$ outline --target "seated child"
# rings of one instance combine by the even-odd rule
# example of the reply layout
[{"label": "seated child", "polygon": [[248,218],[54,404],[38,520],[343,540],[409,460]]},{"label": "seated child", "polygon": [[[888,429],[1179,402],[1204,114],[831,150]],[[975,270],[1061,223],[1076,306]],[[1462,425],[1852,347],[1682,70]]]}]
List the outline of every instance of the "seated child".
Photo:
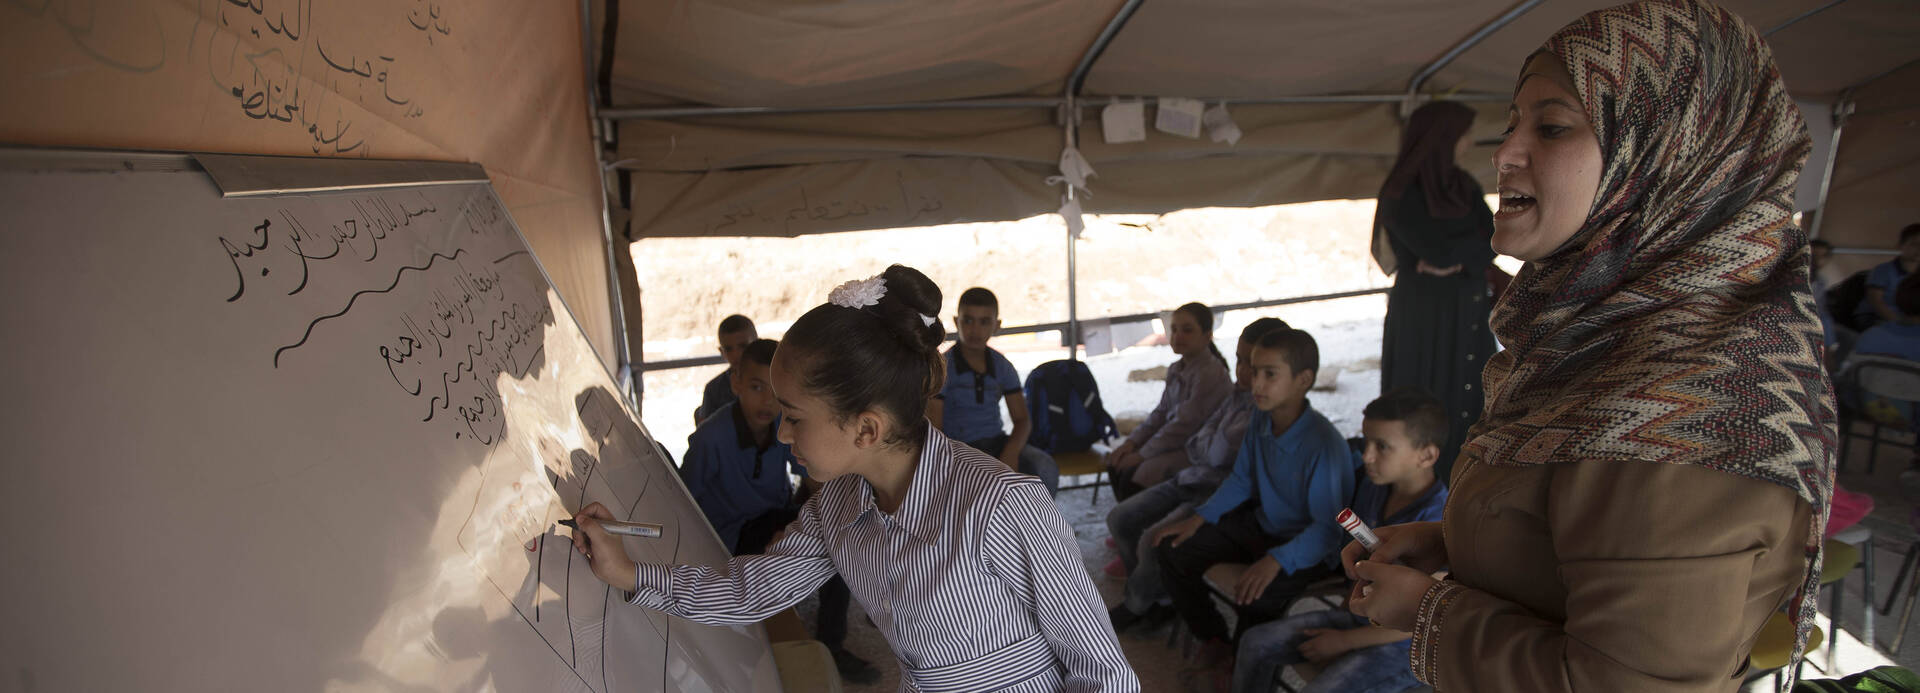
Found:
[{"label": "seated child", "polygon": [[[1421,685],[1409,669],[1409,634],[1370,625],[1368,621],[1342,608],[1304,613],[1256,626],[1243,634],[1233,670],[1233,693],[1271,692],[1282,668],[1309,660],[1325,665],[1321,672],[1301,693],[1397,693]],[[1448,493],[1433,471],[1449,431],[1447,414],[1438,398],[1416,388],[1397,388],[1366,406],[1361,430],[1366,441],[1364,473],[1350,508],[1370,527],[1440,520]]]},{"label": "seated child", "polygon": [[[954,322],[959,336],[956,344],[945,353],[947,373],[943,390],[927,405],[928,419],[950,438],[997,457],[1012,470],[1040,477],[1051,495],[1058,492],[1058,469],[1052,456],[1026,443],[1032,429],[1019,374],[1004,356],[987,344],[999,327],[997,298],[987,289],[976,287],[961,293]],[[1003,398],[1013,424],[1009,433],[1002,426],[1001,405]]]},{"label": "seated child", "polygon": [[1272,330],[1288,328],[1285,322],[1271,317],[1257,319],[1244,328],[1236,347],[1235,389],[1184,447],[1190,463],[1174,477],[1148,488],[1115,506],[1106,520],[1118,554],[1106,572],[1117,577],[1127,577],[1123,600],[1109,609],[1109,616],[1117,632],[1140,622],[1154,624],[1172,616],[1172,608],[1162,585],[1156,546],[1145,540],[1158,528],[1190,516],[1193,506],[1209,498],[1230,471],[1254,410],[1251,392],[1253,373],[1250,353],[1259,339]]},{"label": "seated child", "polygon": [[[1885,356],[1920,362],[1920,321],[1911,318],[1880,322],[1862,333],[1854,345],[1851,358],[1861,356]],[[1870,418],[1887,425],[1910,425],[1920,430],[1920,411],[1916,411],[1906,402],[1879,398],[1843,387],[1844,391],[1837,393],[1849,404],[1860,409]],[[1903,316],[1920,316],[1920,272],[1902,279],[1893,296],[1894,305]],[[1839,376],[1842,385],[1852,381]]]},{"label": "seated child", "polygon": [[730,380],[733,370],[740,360],[742,351],[750,343],[758,339],[756,327],[750,319],[742,315],[734,314],[722,320],[718,329],[719,350],[728,365],[728,369],[713,378],[704,387],[702,401],[695,413],[696,425],[722,410],[735,399]]},{"label": "seated child", "polygon": [[1230,474],[1194,516],[1156,532],[1163,579],[1176,608],[1195,638],[1202,641],[1201,664],[1230,659],[1227,626],[1213,605],[1203,574],[1216,563],[1252,563],[1232,591],[1245,616],[1255,622],[1274,619],[1305,587],[1336,572],[1337,555],[1347,535],[1334,519],[1352,497],[1357,460],[1340,432],[1308,403],[1306,396],[1318,373],[1318,345],[1305,331],[1284,329],[1266,333],[1252,351],[1254,405],[1263,415],[1253,417]]},{"label": "seated child", "polygon": [[1910,275],[1920,271],[1920,224],[1909,224],[1899,233],[1898,256],[1871,269],[1868,273],[1866,295],[1856,309],[1856,323],[1864,328],[1884,322],[1896,322],[1913,315],[1900,310],[1895,301],[1896,288]]},{"label": "seated child", "polygon": [[1213,313],[1201,303],[1188,303],[1175,310],[1168,324],[1169,344],[1181,359],[1168,367],[1162,398],[1146,418],[1106,459],[1115,500],[1123,500],[1172,476],[1188,463],[1184,448],[1190,438],[1234,388],[1225,358],[1213,343]]},{"label": "seated child", "polygon": [[787,469],[792,456],[788,445],[775,439],[781,408],[771,388],[770,368],[778,342],[763,339],[747,344],[729,373],[735,401],[701,423],[689,438],[689,447],[679,471],[689,491],[731,553],[758,553],[774,535],[797,515],[790,505],[794,493]]}]

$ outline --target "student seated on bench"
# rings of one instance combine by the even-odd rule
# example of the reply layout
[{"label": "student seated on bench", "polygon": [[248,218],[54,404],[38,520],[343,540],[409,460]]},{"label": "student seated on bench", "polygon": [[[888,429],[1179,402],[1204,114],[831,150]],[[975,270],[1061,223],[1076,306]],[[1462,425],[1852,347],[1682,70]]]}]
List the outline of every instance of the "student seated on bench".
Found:
[{"label": "student seated on bench", "polygon": [[1232,657],[1226,625],[1212,603],[1203,574],[1215,563],[1252,563],[1232,591],[1245,616],[1255,622],[1274,619],[1308,585],[1335,573],[1337,555],[1347,535],[1334,519],[1353,496],[1357,461],[1341,433],[1309,404],[1305,396],[1315,381],[1319,362],[1317,343],[1304,331],[1283,328],[1267,333],[1252,351],[1254,406],[1264,415],[1254,416],[1229,476],[1191,518],[1160,530],[1154,540],[1160,546],[1162,577],[1178,611],[1202,646],[1199,661],[1204,667]]},{"label": "student seated on bench", "polygon": [[[1409,668],[1410,634],[1376,626],[1342,608],[1302,613],[1244,631],[1232,669],[1232,693],[1265,693],[1272,690],[1282,668],[1311,660],[1325,667],[1300,693],[1398,693],[1421,685]],[[1449,432],[1447,413],[1439,399],[1417,388],[1399,388],[1371,402],[1364,410],[1365,468],[1350,509],[1370,527],[1440,520],[1447,496],[1445,488],[1435,477],[1434,468]]]}]

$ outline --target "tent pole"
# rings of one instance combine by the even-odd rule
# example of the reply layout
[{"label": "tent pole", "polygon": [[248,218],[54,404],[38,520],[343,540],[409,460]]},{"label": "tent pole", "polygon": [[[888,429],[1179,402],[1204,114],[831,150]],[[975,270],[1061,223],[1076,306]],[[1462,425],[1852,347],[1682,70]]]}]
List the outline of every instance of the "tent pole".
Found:
[{"label": "tent pole", "polygon": [[[1126,0],[1083,54],[1067,81],[1062,98],[1057,104],[1065,107],[1061,112],[1063,128],[1064,152],[1077,147],[1077,131],[1079,116],[1078,97],[1088,73],[1110,43],[1142,4],[1145,0]],[[1070,361],[1077,361],[1080,344],[1080,327],[1077,317],[1077,244],[1071,221],[1064,218],[1067,228],[1066,238],[1068,315],[1066,339]],[[1077,198],[1073,182],[1067,180],[1065,200],[1070,203]]]},{"label": "tent pole", "polygon": [[[1080,328],[1077,317],[1077,244],[1071,221],[1062,217],[1066,227],[1067,287],[1068,317],[1066,338],[1070,361],[1077,361],[1080,342]],[[1077,98],[1070,94],[1066,97],[1064,132],[1065,146],[1070,149],[1077,145]],[[1066,200],[1073,201],[1076,195],[1073,183],[1069,181],[1066,185]]]},{"label": "tent pole", "polygon": [[1827,159],[1824,164],[1813,226],[1807,230],[1809,239],[1820,239],[1820,233],[1828,212],[1826,205],[1838,156],[1838,150],[1845,124],[1853,112],[1855,107],[1850,91],[1842,93],[1834,105],[1832,117],[1833,126],[1829,144]]},{"label": "tent pole", "polygon": [[[906,112],[950,110],[996,110],[1059,109],[1065,104],[1065,97],[1023,97],[1019,98],[961,100],[900,103],[789,107],[743,107],[685,106],[600,109],[598,117],[609,121],[632,120],[657,120],[700,117],[778,115],[828,113]],[[1207,103],[1224,103],[1230,105],[1292,105],[1401,103],[1409,98],[1406,94],[1397,92],[1228,98],[1224,97],[1193,97]],[[1486,92],[1461,92],[1447,95],[1447,100],[1469,102],[1505,102],[1511,98],[1511,94]],[[1159,97],[1148,95],[1112,95],[1116,98],[1157,104]],[[1415,101],[1429,98],[1415,95]]]},{"label": "tent pole", "polygon": [[1524,0],[1477,30],[1452,47],[1435,60],[1424,67],[1410,79],[1406,91],[1405,99],[1402,103],[1403,116],[1411,112],[1411,106],[1425,82],[1459,56],[1499,30],[1540,4],[1543,0]]},{"label": "tent pole", "polygon": [[1819,7],[1808,10],[1786,21],[1767,30],[1762,34],[1762,38],[1766,38],[1793,25],[1845,2],[1845,0],[1833,0]]},{"label": "tent pole", "polygon": [[602,156],[601,129],[611,125],[598,116],[599,98],[594,66],[590,0],[579,0],[583,57],[583,76],[585,81],[591,145],[599,187],[597,193],[601,216],[609,303],[615,362],[610,370],[627,404],[637,412],[639,405],[636,385],[640,375],[632,368],[627,336],[626,319],[612,230],[606,181],[606,166]]}]

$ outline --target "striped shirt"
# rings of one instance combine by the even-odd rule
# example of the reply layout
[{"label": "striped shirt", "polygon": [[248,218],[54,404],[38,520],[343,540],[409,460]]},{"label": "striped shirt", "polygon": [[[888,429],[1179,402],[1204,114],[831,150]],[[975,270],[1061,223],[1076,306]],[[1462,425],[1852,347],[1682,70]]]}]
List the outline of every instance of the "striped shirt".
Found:
[{"label": "striped shirt", "polygon": [[931,426],[905,499],[893,515],[877,509],[870,484],[853,474],[835,478],[809,500],[784,537],[761,555],[739,556],[718,567],[640,565],[632,603],[706,624],[728,625],[758,622],[804,599],[838,572],[889,643],[902,668],[902,691],[1140,691],[1140,685],[1122,652],[1079,553],[1072,531],[1037,478],[1014,473],[992,456],[954,442]]}]

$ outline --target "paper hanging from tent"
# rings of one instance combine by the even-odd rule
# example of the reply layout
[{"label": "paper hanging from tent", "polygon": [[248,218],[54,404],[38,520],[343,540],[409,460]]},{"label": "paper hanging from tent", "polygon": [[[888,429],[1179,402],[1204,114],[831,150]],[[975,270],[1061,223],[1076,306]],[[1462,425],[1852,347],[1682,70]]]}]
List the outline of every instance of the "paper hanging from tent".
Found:
[{"label": "paper hanging from tent", "polygon": [[1229,113],[1223,101],[1207,109],[1202,116],[1202,123],[1206,129],[1210,140],[1216,143],[1225,143],[1231,146],[1237,144],[1243,134]]},{"label": "paper hanging from tent", "polygon": [[1046,178],[1047,185],[1057,185],[1064,182],[1084,192],[1087,188],[1087,178],[1097,175],[1085,158],[1076,147],[1068,147],[1063,150],[1059,164],[1060,174]]},{"label": "paper hanging from tent", "polygon": [[1105,142],[1109,144],[1140,142],[1146,140],[1144,103],[1137,101],[1119,102],[1115,101],[1102,109],[1102,129]]},{"label": "paper hanging from tent", "polygon": [[1081,321],[1079,325],[1086,356],[1095,356],[1113,352],[1115,348],[1111,323],[1109,319],[1102,318],[1094,320]]},{"label": "paper hanging from tent", "polygon": [[1079,199],[1068,199],[1058,212],[1065,222],[1071,239],[1078,239],[1084,229],[1083,213]]},{"label": "paper hanging from tent", "polygon": [[1159,99],[1155,123],[1155,129],[1166,133],[1188,138],[1198,138],[1201,133],[1202,115],[1206,105],[1195,99],[1176,97],[1163,97]]}]

